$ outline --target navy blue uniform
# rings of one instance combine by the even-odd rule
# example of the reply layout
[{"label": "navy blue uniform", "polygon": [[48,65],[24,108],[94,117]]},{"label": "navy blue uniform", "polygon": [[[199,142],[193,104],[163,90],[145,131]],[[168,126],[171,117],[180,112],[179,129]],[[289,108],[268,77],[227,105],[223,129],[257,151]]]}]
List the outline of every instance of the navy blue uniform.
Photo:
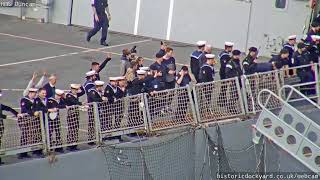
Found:
[{"label": "navy blue uniform", "polygon": [[[226,76],[227,78],[231,78],[238,77],[238,79],[240,87],[241,89],[241,77],[243,73],[241,68],[240,61],[239,59],[234,59],[232,58],[228,63],[226,66],[226,72],[225,70]],[[236,82],[234,81],[232,81],[226,85],[230,86],[229,87],[229,93],[230,93],[228,97],[226,96],[224,97],[225,101],[229,96],[229,100],[226,102],[223,103],[227,103],[229,108],[228,110],[231,112],[233,112],[239,110],[239,105],[236,103],[239,98],[238,93],[236,92],[234,92],[235,86],[236,88]]]},{"label": "navy blue uniform", "polygon": [[287,43],[283,45],[283,49],[285,49],[289,51],[289,55],[288,59],[289,59],[288,63],[289,67],[292,67],[293,65],[292,61],[293,55],[294,51],[295,53],[295,48],[293,44],[293,46],[288,43]]},{"label": "navy blue uniform", "polygon": [[[53,140],[52,135],[54,131],[55,133],[56,139],[55,143],[57,143],[54,145],[58,146],[62,145],[61,132],[61,121],[59,115],[59,110],[57,112],[57,116],[55,119],[51,119],[49,115],[48,114],[49,126],[49,136],[50,144],[53,145]],[[53,98],[49,98],[47,102],[47,108],[49,109],[58,108],[56,109],[61,109],[66,108],[66,107],[65,103],[63,99],[60,99],[59,101]],[[56,151],[62,151],[62,148],[57,148]]]},{"label": "navy blue uniform", "polygon": [[87,96],[87,100],[89,103],[89,92],[90,90],[95,88],[95,85],[93,81],[89,80],[87,80],[83,85],[81,89],[83,94],[83,91]]},{"label": "navy blue uniform", "polygon": [[[182,80],[180,84],[179,85],[178,83],[179,87],[184,87],[189,86],[189,85],[192,80],[189,74],[185,75],[184,75]],[[176,79],[178,79],[176,80],[180,79],[181,75],[179,73]]]},{"label": "navy blue uniform", "polygon": [[[177,107],[176,114],[175,118],[176,116],[177,121],[184,121],[186,117],[187,113],[187,109],[188,109],[187,105],[188,103],[187,101],[189,100],[188,95],[188,89],[181,89],[178,96],[178,103],[176,109]],[[190,82],[192,81],[190,76],[189,74],[185,74],[182,79],[181,83],[177,85],[179,85],[179,87],[184,87],[189,86]],[[180,79],[181,75],[179,74],[178,73],[177,80]]]},{"label": "navy blue uniform", "polygon": [[[94,119],[93,104],[90,104],[89,106],[88,115],[89,113],[88,130],[88,140],[91,141],[95,139],[95,128]],[[93,88],[89,90],[88,95],[88,103],[99,102],[103,102],[102,96],[103,97],[101,92],[99,92],[94,88]],[[98,109],[100,112],[100,104],[98,104]],[[100,113],[99,111],[99,115],[102,115],[101,111]],[[100,117],[101,119],[101,116]]]},{"label": "navy blue uniform", "polygon": [[175,87],[175,80],[176,74],[169,74],[169,70],[177,71],[176,70],[175,58],[173,57],[168,58],[170,59],[164,59],[162,62],[162,66],[166,68],[165,69],[163,76],[165,83],[166,89],[174,89]]},{"label": "navy blue uniform", "polygon": [[[70,144],[78,142],[79,128],[79,120],[80,116],[79,112],[79,108],[70,108],[72,109],[68,109],[67,120],[68,129],[67,142]],[[70,92],[69,91],[66,95],[65,102],[66,106],[74,106],[78,105],[79,106],[83,104],[79,101],[79,97],[78,94],[80,93],[77,93],[77,95],[75,95]],[[77,145],[72,146],[68,147],[71,151],[76,150]]]},{"label": "navy blue uniform", "polygon": [[117,116],[122,113],[123,108],[121,102],[119,101],[115,101],[119,98],[120,98],[121,91],[119,87],[114,87],[110,84],[107,84],[104,91],[104,98],[105,96],[108,100],[107,107],[104,107],[108,110],[107,111],[101,122],[101,127],[102,131],[104,131],[112,128],[112,123],[113,115],[115,118],[115,128],[116,128],[120,127],[120,123],[121,119],[118,119],[122,116]]},{"label": "navy blue uniform", "polygon": [[310,61],[314,61],[312,62],[317,63],[319,62],[320,52],[319,47],[315,44],[314,43],[312,44],[307,48],[310,53]]},{"label": "navy blue uniform", "polygon": [[[150,114],[151,118],[155,117],[154,116],[159,114],[160,112],[167,104],[169,102],[171,103],[170,99],[172,99],[172,93],[168,92],[170,93],[161,93],[164,94],[168,94],[168,96],[166,97],[170,98],[169,100],[167,99],[166,101],[159,104],[159,100],[156,98],[149,98],[150,104],[149,102]],[[149,88],[149,93],[153,92],[154,91],[158,92],[159,91],[165,90],[165,85],[163,81],[162,82],[162,77],[157,77],[152,80],[150,86],[151,84],[150,90]]]},{"label": "navy blue uniform", "polygon": [[46,91],[46,98],[54,97],[55,93],[55,87],[53,87],[49,84],[51,83],[48,83],[43,86],[43,87]]},{"label": "navy blue uniform", "polygon": [[214,67],[208,64],[204,64],[201,68],[200,70],[199,79],[199,80],[201,83],[210,82],[214,81],[214,76],[215,74]]},{"label": "navy blue uniform", "polygon": [[[200,100],[205,103],[202,103],[200,108],[201,114],[208,113],[210,113],[211,105],[212,93],[213,91],[212,84],[208,84],[203,86],[203,92],[201,92],[205,95],[204,97],[205,99]],[[201,68],[199,77],[199,81],[202,83],[213,82],[214,80],[214,74],[215,76],[214,68],[213,66],[206,63]],[[203,98],[202,96],[201,98]]]},{"label": "navy blue uniform", "polygon": [[249,55],[243,60],[242,65],[244,70],[244,74],[247,75],[254,74],[256,72],[257,64],[256,62],[255,64],[255,58],[253,58],[253,57]]},{"label": "navy blue uniform", "polygon": [[[315,79],[315,75],[313,71],[312,70],[311,66],[307,67],[299,68],[297,70],[297,74],[300,79],[300,83],[302,83],[313,82]],[[307,65],[311,64],[312,62],[310,59],[310,52],[302,52],[301,54],[297,51],[296,51],[293,56],[294,60],[296,66],[300,66]],[[316,86],[312,85],[301,86],[301,92],[306,95],[308,95],[315,94],[315,87]]]},{"label": "navy blue uniform", "polygon": [[107,38],[107,34],[109,25],[109,21],[107,16],[105,12],[106,7],[108,7],[108,1],[106,0],[92,0],[92,7],[95,7],[97,15],[99,19],[99,21],[96,21],[94,17],[94,28],[89,32],[87,36],[87,40],[91,40],[89,39],[96,34],[100,29],[102,29],[100,43],[101,43],[105,42]]},{"label": "navy blue uniform", "polygon": [[273,66],[272,63],[268,62],[264,63],[257,63],[256,66],[256,72],[259,73],[271,71],[273,70]]},{"label": "navy blue uniform", "polygon": [[229,52],[228,52],[224,50],[225,51],[223,51],[219,54],[220,64],[220,72],[219,70],[220,79],[222,80],[227,78],[225,72],[226,66],[230,59],[230,55]]},{"label": "navy blue uniform", "polygon": [[318,34],[315,32],[311,29],[310,30],[307,34],[307,38],[305,40],[307,41],[305,42],[312,43],[313,41],[311,36],[316,35]]},{"label": "navy blue uniform", "polygon": [[242,71],[240,63],[240,60],[232,59],[231,59],[226,66],[225,73],[226,74],[226,78],[240,77],[242,75]]},{"label": "navy blue uniform", "polygon": [[[30,136],[33,142],[34,136],[31,132],[31,130],[33,122],[30,121],[30,119],[22,118],[18,118],[18,124],[20,128],[21,132],[21,136],[20,140],[21,146],[24,146],[28,144],[30,138]],[[33,116],[35,112],[34,104],[34,100],[29,99],[27,96],[21,99],[20,102],[21,113],[26,113],[31,116]],[[27,153],[22,153],[18,156],[21,158],[28,157]]]},{"label": "navy blue uniform", "polygon": [[191,54],[191,56],[190,65],[192,74],[193,74],[197,82],[199,82],[199,78],[200,66],[201,63],[200,62],[203,55],[204,55],[202,51],[197,51],[199,50],[195,51]]},{"label": "navy blue uniform", "polygon": [[269,62],[274,64],[277,69],[280,69],[284,67],[282,66],[289,65],[289,59],[285,58],[286,59],[281,58],[281,57],[280,55],[276,55],[274,56],[273,56],[271,60]]},{"label": "navy blue uniform", "polygon": [[[34,107],[35,111],[40,111],[42,112],[43,122],[44,127],[45,125],[45,116],[48,111],[47,104],[47,100],[46,98],[42,99],[40,97],[36,97],[34,101]],[[34,122],[33,126],[35,130],[34,143],[41,141],[41,135],[42,137],[41,130],[41,126],[40,121],[36,121],[38,122]],[[40,150],[36,150],[38,151],[34,151],[34,154],[41,154],[42,151]]]}]

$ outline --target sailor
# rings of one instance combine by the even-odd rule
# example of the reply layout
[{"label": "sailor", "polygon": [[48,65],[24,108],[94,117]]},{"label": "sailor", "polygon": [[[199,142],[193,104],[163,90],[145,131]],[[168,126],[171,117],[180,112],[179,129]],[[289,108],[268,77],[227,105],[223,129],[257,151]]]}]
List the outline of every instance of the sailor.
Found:
[{"label": "sailor", "polygon": [[192,81],[191,77],[189,73],[189,70],[187,66],[182,66],[182,67],[178,74],[176,78],[177,80],[177,85],[180,87],[184,87],[189,86],[190,82]]},{"label": "sailor", "polygon": [[[227,79],[237,77],[239,82],[241,82],[240,76],[241,77],[243,72],[242,71],[240,61],[241,52],[238,50],[233,50],[232,53],[232,57],[231,59],[226,66],[225,72],[226,76]],[[226,101],[229,112],[235,112],[239,111],[238,104],[236,103],[239,98],[239,97],[238,93],[231,89],[236,89],[236,82],[232,80],[231,82],[230,80],[228,84],[229,88],[229,96],[227,96],[224,97],[227,102]],[[241,88],[241,83],[239,83],[240,85]],[[229,100],[226,99],[229,97]]]},{"label": "sailor", "polygon": [[[295,51],[296,37],[298,36],[294,35],[292,35],[288,37],[288,42],[283,45],[283,49],[287,49],[289,53],[289,58],[288,56],[289,62],[289,67],[293,67],[292,61],[293,54]],[[292,75],[293,73],[291,72],[290,74]]]},{"label": "sailor", "polygon": [[238,50],[233,50],[232,52],[232,56],[231,60],[227,63],[225,70],[226,78],[240,77],[242,75],[242,71],[240,63],[240,58],[241,52]]},{"label": "sailor", "polygon": [[219,54],[220,64],[220,69],[219,73],[220,75],[220,79],[222,80],[227,78],[225,73],[226,65],[227,65],[229,60],[230,60],[230,53],[232,52],[234,44],[233,42],[225,42],[225,47],[224,51],[223,51]]},{"label": "sailor", "polygon": [[[132,86],[129,90],[128,88],[128,93],[131,95],[137,95],[141,93],[145,93],[149,91],[147,85],[149,81],[153,80],[153,76],[145,77],[147,76],[147,72],[143,70],[137,70],[137,76],[132,82]],[[140,125],[144,122],[143,121],[142,111],[140,111],[139,103],[142,103],[139,101],[130,101],[129,104],[128,113],[129,111],[128,118],[128,127]],[[139,111],[139,113],[138,114],[135,112]]]},{"label": "sailor", "polygon": [[314,63],[318,63],[319,62],[320,54],[320,47],[319,49],[320,43],[320,36],[318,35],[313,35],[311,36],[312,38],[312,42],[310,43],[306,43],[307,47],[307,49],[310,53],[310,60],[314,62]]},{"label": "sailor", "polygon": [[191,58],[190,63],[191,71],[195,78],[197,82],[200,82],[199,79],[200,66],[201,58],[202,58],[206,43],[208,42],[204,41],[199,41],[195,44],[197,44],[198,49],[191,54]]},{"label": "sailor", "polygon": [[313,22],[312,22],[310,31],[307,33],[307,36],[305,40],[307,43],[312,43],[313,41],[312,35],[313,37],[313,35],[317,35],[319,33],[320,29],[320,23],[316,21],[315,21]]},{"label": "sailor", "polygon": [[[304,43],[300,42],[297,46],[298,47],[297,51],[293,54],[294,64],[296,66],[301,66],[313,64],[312,60],[310,58],[310,52],[308,52]],[[307,66],[307,67],[298,68],[297,70],[297,74],[300,79],[300,82],[303,83],[312,82],[315,80],[314,71],[311,66]],[[314,86],[315,85],[307,85],[300,88],[302,93],[306,95],[310,95],[315,93]]]},{"label": "sailor", "polygon": [[83,86],[84,89],[86,94],[87,94],[88,97],[88,93],[90,89],[94,88],[95,84],[94,83],[96,80],[96,75],[95,77],[96,71],[92,70],[86,73],[86,79],[87,79]]},{"label": "sailor", "polygon": [[[21,117],[21,114],[17,114],[19,113],[10,107],[0,103],[0,146],[1,148],[2,141],[4,130],[4,123],[3,121],[8,117],[2,113],[4,112],[2,111],[7,111],[11,113],[16,117]],[[2,96],[2,92],[0,88],[0,99]],[[4,164],[3,163],[0,157],[0,165]]]},{"label": "sailor", "polygon": [[242,65],[244,70],[244,74],[247,75],[254,74],[256,71],[257,61],[258,49],[255,47],[250,47],[249,50],[249,52],[246,58],[243,60]]},{"label": "sailor", "polygon": [[[162,75],[162,71],[158,70],[154,71],[153,70],[154,75],[154,79],[151,82],[151,86],[148,90],[149,93],[151,97],[152,97],[156,96],[159,91],[165,90],[165,83],[161,80],[163,79]],[[166,110],[169,109],[167,105],[167,102],[161,103],[155,103],[158,101],[157,98],[149,98],[150,104],[149,106],[151,115],[151,119],[155,116],[159,114],[161,111],[161,113],[165,113]],[[167,100],[170,101],[172,97],[173,96],[169,97],[167,98],[171,98]],[[167,94],[170,95],[172,94]]]},{"label": "sailor", "polygon": [[[34,107],[35,111],[40,111],[42,112],[43,120],[43,124],[45,127],[45,116],[48,111],[47,104],[46,91],[44,88],[40,88],[38,91],[38,96],[34,101]],[[38,122],[36,122],[34,126],[35,126],[36,136],[35,134],[34,139],[33,143],[36,143],[41,141],[41,135],[42,137],[41,130],[40,121]],[[33,155],[34,154],[40,157],[44,157],[43,156],[42,150],[35,150],[37,151],[33,151]]]},{"label": "sailor", "polygon": [[[62,143],[61,134],[61,122],[59,114],[59,109],[63,109],[66,108],[66,105],[63,98],[64,93],[65,92],[59,89],[56,89],[55,92],[55,97],[53,98],[48,98],[47,105],[48,110],[49,114],[48,112],[49,132],[49,137],[51,146],[61,146],[57,148],[56,147],[55,152],[58,152],[63,153],[64,151],[62,147],[61,148]],[[54,131],[56,138],[55,145],[53,144],[53,140],[52,135]]]},{"label": "sailor", "polygon": [[280,55],[277,55],[273,56],[271,60],[269,61],[274,67],[274,69],[280,69],[284,68],[285,72],[285,76],[287,76],[288,78],[289,74],[288,66],[289,64],[289,51],[286,49],[282,49],[279,54]]},{"label": "sailor", "polygon": [[116,98],[116,100],[114,103],[114,105],[116,108],[114,112],[115,118],[115,128],[120,128],[120,124],[122,119],[123,119],[124,115],[124,106],[125,106],[123,98],[125,97],[127,93],[127,88],[126,90],[127,84],[127,82],[124,76],[120,76],[118,77],[117,78],[118,83],[117,89],[117,93],[115,94]]},{"label": "sailor", "polygon": [[[29,88],[28,93],[28,95],[24,97],[20,100],[21,113],[24,114],[26,113],[27,114],[31,116],[39,116],[39,112],[35,111],[34,104],[34,100],[37,94],[38,89],[33,88]],[[18,124],[20,128],[21,132],[21,136],[20,143],[21,141],[21,146],[25,146],[28,145],[29,139],[31,136],[33,139],[33,134],[32,134],[30,129],[32,128],[32,122],[30,122],[30,119],[26,118],[18,118]],[[29,156],[26,152],[24,153],[20,153],[18,157],[20,159],[26,158],[30,158],[32,156]]]},{"label": "sailor", "polygon": [[[200,70],[199,81],[202,83],[206,83],[213,82],[214,80],[215,71],[214,70],[214,65],[216,64],[215,55],[213,54],[206,54],[206,63],[202,66]],[[202,107],[200,107],[201,114],[208,113],[210,113],[212,98],[213,90],[212,86],[208,85],[205,85],[204,84],[202,93],[204,94],[205,98],[205,99],[200,100],[205,103],[202,103]]]},{"label": "sailor", "polygon": [[215,76],[214,66],[216,63],[215,59],[215,55],[213,54],[206,54],[205,56],[207,61],[206,62],[200,69],[199,80],[199,82],[203,83],[210,82],[214,81],[214,74]]},{"label": "sailor", "polygon": [[[112,128],[112,120],[115,115],[116,117],[116,113],[119,113],[117,105],[119,105],[119,103],[115,103],[117,100],[119,92],[120,93],[122,93],[118,91],[122,91],[118,88],[118,77],[111,77],[109,78],[109,82],[106,86],[104,90],[104,95],[102,96],[106,97],[108,102],[107,105],[106,109],[108,110],[104,120],[102,121],[101,122],[101,127],[102,131],[108,130]],[[118,118],[115,123],[117,127],[120,125],[119,120]]]},{"label": "sailor", "polygon": [[100,80],[100,76],[99,73],[100,73],[102,69],[104,69],[106,65],[111,59],[111,53],[108,53],[105,60],[100,64],[97,62],[92,62],[90,71],[93,70],[96,72],[95,77],[96,75],[96,80]]},{"label": "sailor", "polygon": [[151,71],[155,71],[159,70],[163,72],[164,74],[165,69],[165,65],[164,67],[162,63],[164,59],[163,58],[165,54],[159,53],[156,54],[156,59],[154,63],[149,66],[151,67],[149,67]]},{"label": "sailor", "polygon": [[[89,32],[88,32],[86,40],[89,42],[90,41],[92,36],[93,36],[101,29],[102,29],[101,34],[100,44],[104,46],[108,46],[107,42],[106,44],[108,30],[109,24],[110,19],[111,21],[111,16],[108,5],[108,0],[91,0],[91,5],[93,10],[94,16],[94,28]],[[108,17],[106,14],[107,11]]]},{"label": "sailor", "polygon": [[[79,128],[79,117],[80,119],[79,108],[77,107],[72,107],[74,108],[69,108],[67,113],[67,125],[68,129],[67,140],[68,144],[76,143],[78,142]],[[80,106],[84,104],[86,104],[79,101],[79,97],[78,94],[81,93],[81,88],[80,90],[81,85],[79,84],[70,84],[70,86],[71,90],[66,94],[65,102],[67,107],[76,106]],[[72,145],[71,147],[70,145],[67,149],[71,151],[75,151],[78,150],[77,147],[77,145]]]},{"label": "sailor", "polygon": [[102,115],[101,111],[104,109],[100,108],[100,104],[98,103],[105,101],[106,99],[103,95],[103,88],[104,82],[102,81],[95,81],[94,83],[95,87],[90,89],[88,93],[88,98],[89,108],[88,112],[89,116],[88,127],[88,141],[92,141],[87,144],[91,145],[95,145],[95,143],[94,141],[96,137],[95,136],[95,128],[93,114],[93,102],[97,102],[98,104],[99,115]]}]

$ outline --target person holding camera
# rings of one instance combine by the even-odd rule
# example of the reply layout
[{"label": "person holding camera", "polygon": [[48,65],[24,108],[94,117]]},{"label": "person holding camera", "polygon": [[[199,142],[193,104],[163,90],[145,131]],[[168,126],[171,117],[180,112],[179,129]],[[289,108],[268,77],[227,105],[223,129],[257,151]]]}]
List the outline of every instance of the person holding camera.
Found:
[{"label": "person holding camera", "polygon": [[123,48],[121,60],[120,71],[121,76],[125,76],[127,71],[131,66],[131,61],[135,60],[136,56],[136,46],[134,46],[131,50],[127,49],[128,48],[124,49]]}]

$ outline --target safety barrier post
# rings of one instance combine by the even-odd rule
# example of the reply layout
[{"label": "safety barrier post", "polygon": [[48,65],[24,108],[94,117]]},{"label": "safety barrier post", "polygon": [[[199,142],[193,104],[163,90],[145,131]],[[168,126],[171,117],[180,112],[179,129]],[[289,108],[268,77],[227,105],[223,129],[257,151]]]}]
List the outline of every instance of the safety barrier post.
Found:
[{"label": "safety barrier post", "polygon": [[197,106],[195,102],[194,101],[193,97],[192,96],[192,89],[195,87],[190,87],[190,85],[187,89],[189,98],[191,102],[190,105],[191,103],[191,108],[193,117],[197,124],[199,122],[198,117],[198,113],[195,111],[197,111],[195,107],[196,106]]},{"label": "safety barrier post", "polygon": [[94,118],[95,128],[96,142],[100,144],[102,143],[101,129],[100,122],[100,118],[99,114],[98,103],[96,102],[94,102],[93,105]]},{"label": "safety barrier post", "polygon": [[49,147],[47,143],[47,138],[45,138],[49,135],[46,136],[46,127],[49,127],[45,125],[48,123],[46,123],[47,121],[47,114],[43,114],[43,112],[40,112],[39,117],[40,115],[40,120],[41,136],[43,145],[43,149],[44,153],[48,153],[49,149]]},{"label": "safety barrier post", "polygon": [[[242,80],[237,77],[235,77],[235,81],[238,95],[239,99],[240,106],[241,110],[241,115],[245,115],[246,111],[245,113],[245,109],[243,101],[243,97],[242,94],[243,96],[240,85],[239,80]],[[243,85],[242,88],[244,88]]]}]

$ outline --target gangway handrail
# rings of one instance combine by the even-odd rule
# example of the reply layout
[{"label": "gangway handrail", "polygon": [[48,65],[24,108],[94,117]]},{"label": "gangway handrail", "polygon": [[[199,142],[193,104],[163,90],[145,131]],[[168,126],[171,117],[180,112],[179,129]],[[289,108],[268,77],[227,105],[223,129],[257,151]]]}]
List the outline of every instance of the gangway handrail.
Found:
[{"label": "gangway handrail", "polygon": [[[303,141],[307,142],[313,146],[318,148],[319,149],[320,149],[319,145],[312,141],[306,137],[306,133],[311,126],[315,128],[320,129],[320,126],[307,117],[288,103],[278,96],[273,92],[267,89],[264,89],[258,93],[258,102],[260,106],[261,106],[263,110],[273,116],[285,126],[291,130],[295,132],[302,138],[301,143],[299,143],[299,145],[298,149],[300,149],[301,145],[302,145]],[[296,113],[305,120],[308,125],[307,126],[305,133],[298,132],[295,128],[286,123],[282,122],[278,115],[277,115],[269,110],[261,101],[261,97],[262,93],[269,93],[269,94],[266,100],[266,105],[268,102],[272,95],[273,96],[279,100],[282,103]],[[298,160],[300,161],[307,167],[314,172],[318,174],[320,174],[320,170],[316,169],[309,164],[300,158],[297,151],[286,151]],[[275,139],[272,139],[275,143],[281,147],[281,148],[286,149],[285,146],[284,146]],[[257,126],[257,130],[268,137],[268,135],[260,131],[258,127]]]},{"label": "gangway handrail", "polygon": [[[300,96],[305,100],[309,102],[309,103],[313,105],[320,110],[320,106],[316,103],[313,101],[308,97],[302,93],[294,87],[290,85],[286,85],[282,86],[279,90],[279,92],[280,98],[287,102],[289,102],[291,96],[293,92],[297,93]],[[286,89],[290,89],[290,91],[287,98],[286,96],[284,100],[281,95],[283,91],[284,93]]]},{"label": "gangway handrail", "polygon": [[264,110],[271,114],[276,115],[268,109],[261,101],[262,93],[269,93],[269,95],[266,100],[266,105],[268,102],[272,95],[273,96],[279,100],[282,103],[288,107],[300,116],[304,118],[303,119],[309,123],[310,123],[309,126],[311,125],[319,129],[320,129],[320,126],[305,115],[292,106],[277,95],[273,92],[267,89],[264,89],[260,91],[258,95],[258,103],[262,108]]}]

